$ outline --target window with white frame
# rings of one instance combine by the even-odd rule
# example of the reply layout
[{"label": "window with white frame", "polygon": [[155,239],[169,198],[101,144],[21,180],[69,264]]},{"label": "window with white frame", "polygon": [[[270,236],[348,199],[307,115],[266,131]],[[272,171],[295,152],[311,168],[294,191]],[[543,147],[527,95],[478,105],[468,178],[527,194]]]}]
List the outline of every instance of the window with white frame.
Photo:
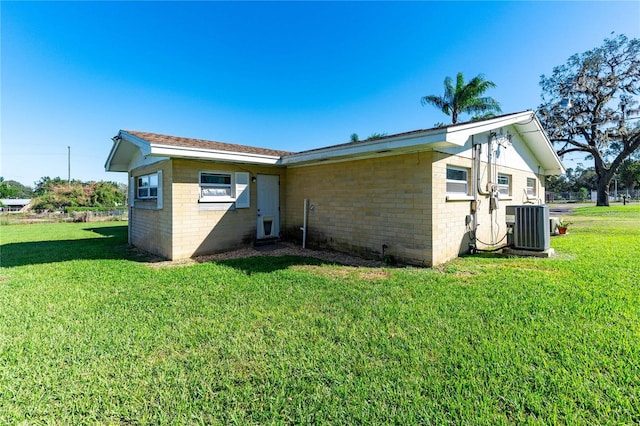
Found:
[{"label": "window with white frame", "polygon": [[233,188],[232,175],[230,172],[200,172],[199,180],[200,188],[200,201],[227,202],[233,202],[235,199]]},{"label": "window with white frame", "polygon": [[528,196],[535,196],[536,194],[536,179],[534,178],[527,178],[526,185],[526,192]]},{"label": "window with white frame", "polygon": [[511,176],[506,174],[498,174],[498,191],[500,195],[507,196],[511,195]]},{"label": "window with white frame", "polygon": [[156,173],[140,176],[136,178],[136,199],[156,199],[158,196],[158,174]]},{"label": "window with white frame", "polygon": [[461,194],[468,195],[468,182],[469,170],[465,168],[453,166],[448,165],[446,171],[446,192],[450,194]]}]

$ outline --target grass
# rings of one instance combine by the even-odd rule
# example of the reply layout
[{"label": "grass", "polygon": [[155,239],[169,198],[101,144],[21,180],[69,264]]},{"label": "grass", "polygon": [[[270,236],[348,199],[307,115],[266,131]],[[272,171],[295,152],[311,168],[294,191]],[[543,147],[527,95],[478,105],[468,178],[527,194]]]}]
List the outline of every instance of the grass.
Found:
[{"label": "grass", "polygon": [[573,217],[569,235],[551,239],[558,256],[553,259],[500,258],[488,255],[461,258],[434,269],[379,269],[343,267],[295,257],[243,259],[182,267],[154,268],[126,244],[126,227],[116,223],[1,226],[0,315],[0,424],[391,424],[640,424],[640,270],[637,245],[640,237],[640,207],[634,206],[580,209]]}]

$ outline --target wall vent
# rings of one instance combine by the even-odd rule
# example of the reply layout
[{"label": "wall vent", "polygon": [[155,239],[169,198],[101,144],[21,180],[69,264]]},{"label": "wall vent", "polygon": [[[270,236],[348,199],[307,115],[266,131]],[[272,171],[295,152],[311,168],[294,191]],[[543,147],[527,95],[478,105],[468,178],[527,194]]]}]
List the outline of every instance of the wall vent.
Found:
[{"label": "wall vent", "polygon": [[506,206],[506,218],[507,226],[511,235],[508,241],[516,249],[543,251],[550,249],[550,233],[549,210],[547,205],[523,205],[521,206]]}]

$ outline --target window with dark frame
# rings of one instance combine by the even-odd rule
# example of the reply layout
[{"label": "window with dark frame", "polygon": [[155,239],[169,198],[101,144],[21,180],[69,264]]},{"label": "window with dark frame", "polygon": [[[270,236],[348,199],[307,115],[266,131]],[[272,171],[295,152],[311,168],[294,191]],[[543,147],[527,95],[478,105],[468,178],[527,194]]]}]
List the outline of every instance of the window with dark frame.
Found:
[{"label": "window with dark frame", "polygon": [[199,182],[200,186],[200,201],[234,201],[232,174],[224,172],[200,172]]}]

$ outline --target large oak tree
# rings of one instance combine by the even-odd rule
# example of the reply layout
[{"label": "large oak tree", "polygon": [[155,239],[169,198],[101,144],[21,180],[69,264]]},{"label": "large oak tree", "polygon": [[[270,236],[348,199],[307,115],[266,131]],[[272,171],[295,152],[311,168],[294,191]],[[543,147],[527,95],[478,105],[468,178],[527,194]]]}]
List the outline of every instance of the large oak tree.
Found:
[{"label": "large oak tree", "polygon": [[571,56],[565,64],[554,68],[550,76],[541,75],[542,102],[538,110],[541,120],[560,156],[580,151],[593,160],[597,179],[597,206],[609,206],[609,187],[614,175],[624,161],[640,147],[640,112],[637,108],[640,97],[640,39],[629,39],[622,34],[612,38],[605,39],[603,45],[583,53]]}]

